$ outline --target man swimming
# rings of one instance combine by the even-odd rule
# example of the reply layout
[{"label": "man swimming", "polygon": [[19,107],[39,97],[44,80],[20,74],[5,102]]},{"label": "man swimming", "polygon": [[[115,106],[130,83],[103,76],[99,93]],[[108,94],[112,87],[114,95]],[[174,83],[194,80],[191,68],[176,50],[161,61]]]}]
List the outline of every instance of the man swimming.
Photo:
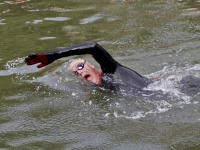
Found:
[{"label": "man swimming", "polygon": [[70,47],[62,48],[57,50],[41,53],[36,53],[32,54],[25,58],[25,63],[26,61],[27,65],[32,65],[38,63],[42,63],[36,67],[40,68],[45,66],[51,63],[60,58],[75,55],[91,54],[95,60],[99,63],[102,71],[101,72],[96,70],[94,66],[82,59],[79,59],[72,62],[69,66],[70,70],[72,70],[76,75],[80,76],[93,83],[104,86],[106,88],[114,89],[122,88],[126,90],[130,89],[130,87],[136,89],[143,89],[143,88],[148,86],[148,85],[153,82],[151,80],[124,66],[117,62],[106,50],[96,43],[92,42],[87,42],[79,44]]}]

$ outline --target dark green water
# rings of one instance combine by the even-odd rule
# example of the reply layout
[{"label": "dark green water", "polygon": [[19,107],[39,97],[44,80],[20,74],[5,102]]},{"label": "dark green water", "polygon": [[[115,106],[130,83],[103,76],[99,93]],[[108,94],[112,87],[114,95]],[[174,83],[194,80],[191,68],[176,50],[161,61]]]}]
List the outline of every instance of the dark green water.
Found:
[{"label": "dark green water", "polygon": [[[91,1],[87,0],[32,0],[23,3],[11,4],[7,1],[0,0],[0,124],[0,150],[16,150],[35,149],[40,150],[53,149],[108,149],[119,150],[124,149],[151,150],[200,150],[200,91],[196,88],[196,93],[184,93],[178,83],[182,78],[189,75],[200,79],[200,1],[190,0],[167,1],[157,0],[140,0],[136,1],[112,0]],[[145,95],[141,96],[131,95],[118,95],[75,77],[68,71],[68,62],[73,59],[81,57],[99,67],[90,55],[76,56],[61,59],[42,69],[38,69],[34,66],[26,66],[23,60],[28,54],[48,51],[84,42],[93,41],[101,45],[120,63],[133,69],[143,75],[155,77],[162,77],[162,79],[153,83],[146,89],[156,91],[161,90],[170,96],[166,97],[158,95]],[[55,67],[59,68],[55,71],[47,75],[46,72]]]}]

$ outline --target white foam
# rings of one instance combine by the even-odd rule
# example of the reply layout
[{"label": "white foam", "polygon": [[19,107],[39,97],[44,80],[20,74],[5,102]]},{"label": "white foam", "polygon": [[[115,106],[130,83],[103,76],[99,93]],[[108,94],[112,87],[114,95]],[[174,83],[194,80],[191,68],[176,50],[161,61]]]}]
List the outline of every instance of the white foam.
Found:
[{"label": "white foam", "polygon": [[5,65],[6,70],[0,70],[0,76],[6,76],[14,74],[19,74],[20,76],[18,77],[22,76],[27,73],[32,73],[37,72],[41,70],[41,68],[39,69],[35,66],[37,66],[37,64],[30,66],[24,65],[24,56],[23,58],[19,58],[8,61]]},{"label": "white foam", "polygon": [[80,20],[80,24],[87,24],[92,23],[102,18],[103,16],[104,15],[99,13],[97,14],[96,14],[90,17],[86,18]]},{"label": "white foam", "polygon": [[32,21],[27,21],[26,24],[30,24],[30,23],[34,24],[38,24],[43,22],[43,20],[34,20],[31,22]]},{"label": "white foam", "polygon": [[67,17],[54,17],[52,18],[44,18],[44,20],[49,21],[66,21],[71,19]]},{"label": "white foam", "polygon": [[44,40],[55,39],[57,37],[41,37],[43,38],[39,38],[39,40]]},{"label": "white foam", "polygon": [[180,87],[179,83],[183,77],[185,77],[189,75],[193,74],[194,69],[199,69],[199,65],[191,67],[186,67],[178,68],[175,66],[169,67],[171,66],[165,66],[162,70],[151,74],[150,76],[155,77],[155,78],[158,77],[161,79],[159,80],[154,81],[154,83],[150,84],[145,90],[155,91],[159,91],[160,90],[171,95],[171,96],[185,100],[186,103],[190,103],[191,97],[185,94],[180,91]]}]

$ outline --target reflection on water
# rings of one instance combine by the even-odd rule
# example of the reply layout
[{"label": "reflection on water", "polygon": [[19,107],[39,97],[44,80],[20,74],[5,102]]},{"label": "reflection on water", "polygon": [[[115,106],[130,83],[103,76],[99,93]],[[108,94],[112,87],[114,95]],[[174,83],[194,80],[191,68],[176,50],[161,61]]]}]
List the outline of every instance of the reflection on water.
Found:
[{"label": "reflection on water", "polygon": [[44,20],[53,21],[66,21],[70,19],[71,18],[63,17],[57,17],[53,18],[44,18]]},{"label": "reflection on water", "polygon": [[1,22],[5,21],[5,19],[1,19],[0,21],[0,25],[5,25],[7,23],[3,23]]},{"label": "reflection on water", "polygon": [[55,39],[57,37],[43,37],[39,39],[42,40],[46,40],[51,39]]},{"label": "reflection on water", "polygon": [[80,24],[86,24],[91,23],[102,18],[104,16],[101,14],[96,14],[92,16],[84,19],[80,20]]},{"label": "reflection on water", "polygon": [[[105,0],[92,2],[88,1],[67,1],[63,0],[55,1],[51,0],[47,1],[20,1],[1,1],[0,16],[0,45],[1,49],[0,62],[0,139],[0,149],[129,149],[200,149],[200,131],[200,108],[199,95],[200,66],[199,55],[200,46],[199,37],[200,33],[199,22],[199,1],[193,1],[131,1],[115,0],[109,1]],[[100,68],[90,55],[74,56],[58,60],[42,69],[39,69],[35,66],[25,66],[24,57],[31,53],[39,53],[77,44],[86,41],[92,41],[97,42],[105,48],[120,63],[148,77],[160,78],[143,90],[154,92],[138,94],[129,94],[125,92],[119,95],[114,92],[92,84],[82,79],[75,77],[73,73],[68,70],[70,59],[83,58]]]},{"label": "reflection on water", "polygon": [[196,8],[188,8],[190,9],[185,9],[181,15],[181,16],[186,17],[199,16],[200,15],[200,11]]},{"label": "reflection on water", "polygon": [[[71,18],[63,17],[57,17],[53,18],[44,18],[44,20],[51,21],[66,21],[70,19]],[[27,20],[26,24],[30,24],[30,23],[34,24],[38,24],[43,22],[43,20],[33,20],[32,22],[28,21]]]},{"label": "reflection on water", "polygon": [[33,24],[38,24],[43,22],[43,20],[33,20],[32,22],[28,21],[27,20],[26,24],[32,23]]}]

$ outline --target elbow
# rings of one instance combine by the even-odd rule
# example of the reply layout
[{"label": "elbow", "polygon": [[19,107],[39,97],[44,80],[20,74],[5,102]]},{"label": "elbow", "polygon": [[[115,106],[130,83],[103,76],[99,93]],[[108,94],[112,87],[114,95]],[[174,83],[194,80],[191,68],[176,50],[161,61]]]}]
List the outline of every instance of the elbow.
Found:
[{"label": "elbow", "polygon": [[89,41],[91,42],[85,42],[89,45],[91,46],[89,47],[98,47],[100,45],[95,42]]}]

